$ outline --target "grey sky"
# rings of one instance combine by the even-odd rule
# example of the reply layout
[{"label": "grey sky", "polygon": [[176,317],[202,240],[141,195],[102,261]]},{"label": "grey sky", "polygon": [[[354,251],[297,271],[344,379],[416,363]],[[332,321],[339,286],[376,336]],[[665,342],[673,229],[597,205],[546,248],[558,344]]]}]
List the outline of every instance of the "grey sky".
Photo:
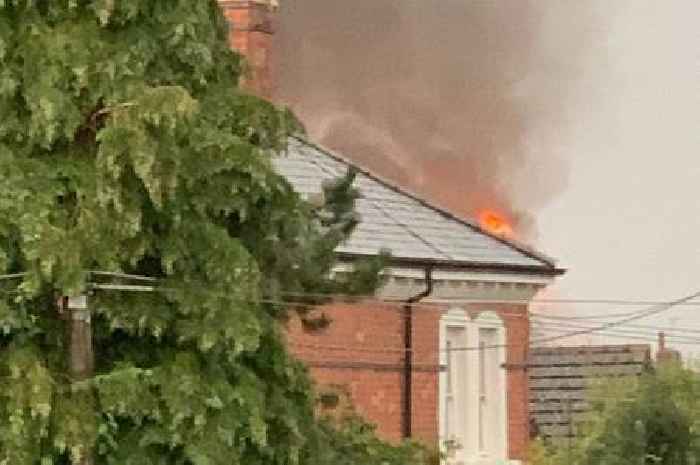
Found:
[{"label": "grey sky", "polygon": [[[575,119],[561,126],[556,142],[570,163],[569,186],[539,213],[540,246],[559,258],[570,271],[548,294],[556,297],[670,300],[700,290],[700,29],[696,26],[700,13],[700,2],[692,0],[658,1],[616,0],[598,2],[597,8],[609,14],[581,66],[582,76],[576,93],[571,95]],[[700,308],[684,307],[666,313],[645,323],[700,329]],[[542,309],[559,314],[584,314],[612,311],[612,307],[579,305]],[[700,346],[682,348],[688,352],[700,352]]]}]

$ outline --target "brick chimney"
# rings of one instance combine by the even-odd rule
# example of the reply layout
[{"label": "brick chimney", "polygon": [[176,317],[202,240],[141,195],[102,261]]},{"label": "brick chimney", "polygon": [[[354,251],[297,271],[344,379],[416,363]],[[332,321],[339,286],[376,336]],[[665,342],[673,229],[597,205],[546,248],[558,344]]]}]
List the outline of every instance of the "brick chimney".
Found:
[{"label": "brick chimney", "polygon": [[679,351],[667,348],[666,343],[666,334],[661,330],[658,334],[658,349],[656,359],[657,357],[657,364],[660,364],[672,362],[676,362],[677,363],[682,361],[682,357]]},{"label": "brick chimney", "polygon": [[271,98],[274,91],[271,60],[272,56],[271,50],[274,31],[274,19],[278,4],[278,0],[219,0],[220,5],[229,24],[229,42],[232,48],[236,50],[247,58],[249,68],[248,73],[244,78],[243,85],[254,93],[265,98]]}]

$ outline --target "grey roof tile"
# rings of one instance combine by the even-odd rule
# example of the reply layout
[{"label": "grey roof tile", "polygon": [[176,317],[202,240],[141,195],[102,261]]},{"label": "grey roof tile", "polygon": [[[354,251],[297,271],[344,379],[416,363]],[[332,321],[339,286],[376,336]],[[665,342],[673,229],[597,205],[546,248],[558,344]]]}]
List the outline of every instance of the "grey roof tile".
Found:
[{"label": "grey roof tile", "polygon": [[350,254],[367,255],[376,254],[382,249],[388,249],[396,258],[446,262],[483,264],[510,267],[535,267],[548,272],[557,271],[553,261],[522,245],[490,234],[476,225],[456,217],[401,189],[392,185],[342,158],[301,139],[290,138],[288,153],[275,158],[274,163],[278,171],[285,176],[297,191],[306,195],[321,192],[323,184],[345,174],[350,166],[354,166],[360,170],[355,182],[361,196],[355,205],[362,221],[348,241],[339,247],[338,252]]}]

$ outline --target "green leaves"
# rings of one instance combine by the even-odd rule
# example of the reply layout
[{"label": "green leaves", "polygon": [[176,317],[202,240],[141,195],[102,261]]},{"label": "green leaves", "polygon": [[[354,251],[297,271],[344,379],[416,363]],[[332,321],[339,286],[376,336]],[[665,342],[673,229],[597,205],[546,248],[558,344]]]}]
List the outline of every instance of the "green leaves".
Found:
[{"label": "green leaves", "polygon": [[658,464],[681,465],[692,464],[700,454],[700,431],[696,428],[700,421],[700,376],[695,372],[673,364],[659,366],[657,371],[642,375],[638,380],[610,381],[589,392],[592,409],[582,436],[573,442],[573,447],[564,446],[547,451],[539,451],[533,465],[557,465],[561,464],[588,465],[617,465]]},{"label": "green leaves", "polygon": [[98,166],[105,171],[96,173],[110,189],[106,189],[100,192],[100,198],[103,202],[111,200],[114,205],[120,206],[124,205],[118,194],[118,184],[126,169],[131,169],[149,194],[149,200],[158,207],[162,206],[166,196],[172,196],[177,186],[178,178],[178,160],[181,149],[178,145],[178,136],[184,136],[189,129],[187,125],[195,114],[198,106],[183,87],[164,86],[156,88],[145,88],[134,90],[135,95],[129,101],[114,103],[109,106],[96,111],[94,118],[107,117],[106,127],[96,134],[96,141],[99,145],[97,156]]},{"label": "green leaves", "polygon": [[[383,259],[353,265],[354,272],[334,276],[335,249],[355,228],[353,173],[327,188],[325,205],[308,205],[272,167],[271,159],[285,150],[289,135],[302,129],[292,114],[237,88],[243,60],[228,48],[226,24],[215,0],[98,0],[51,2],[5,0],[0,6],[0,272],[26,272],[22,280],[0,283],[0,309],[0,465],[75,464],[91,450],[97,463],[125,465],[335,464],[350,460],[365,464],[407,464],[410,456],[377,440],[369,427],[358,422],[339,432],[314,418],[314,399],[307,371],[287,354],[278,323],[287,313],[286,302],[311,306],[325,300],[304,295],[331,293],[368,294],[376,288]],[[56,311],[57,296],[89,293],[96,360],[95,378],[74,384],[66,374],[65,316]],[[120,271],[154,278],[141,291],[93,289],[96,279],[88,270]],[[106,278],[99,284],[121,284]]]},{"label": "green leaves", "polygon": [[36,347],[29,345],[13,345],[0,356],[0,417],[4,419],[0,424],[0,463],[28,465],[34,463],[39,456],[39,446],[49,433],[49,426],[53,410],[51,401],[54,389],[54,382],[48,369],[42,362]]},{"label": "green leaves", "polygon": [[350,416],[341,420],[340,424],[334,424],[324,421],[320,424],[326,435],[324,439],[330,442],[330,447],[324,451],[326,455],[316,463],[346,465],[366,464],[373,465],[391,465],[424,463],[424,449],[417,444],[407,443],[397,446],[390,445],[378,439],[375,433],[375,428],[365,422],[359,416]]},{"label": "green leaves", "polygon": [[102,26],[106,26],[108,24],[111,17],[114,11],[115,5],[115,0],[99,0],[94,2],[93,8],[97,17],[99,21]]}]

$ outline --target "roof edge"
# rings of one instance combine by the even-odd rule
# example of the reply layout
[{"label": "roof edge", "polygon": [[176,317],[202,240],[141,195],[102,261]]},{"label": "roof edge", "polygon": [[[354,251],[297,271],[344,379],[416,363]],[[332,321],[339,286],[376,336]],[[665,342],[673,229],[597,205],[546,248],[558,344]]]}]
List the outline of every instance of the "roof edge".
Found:
[{"label": "roof edge", "polygon": [[297,140],[302,143],[318,150],[337,161],[349,165],[368,177],[390,189],[414,200],[446,217],[458,222],[474,230],[479,233],[487,236],[508,246],[533,259],[540,261],[553,271],[555,275],[565,274],[566,269],[556,267],[556,260],[534,249],[528,245],[516,240],[503,237],[492,233],[481,227],[479,224],[465,218],[460,217],[446,209],[433,203],[420,196],[373,172],[364,166],[302,136],[298,135],[293,135],[289,137]]},{"label": "roof edge", "polygon": [[[567,270],[562,268],[550,267],[543,267],[531,265],[512,265],[489,262],[459,261],[448,259],[437,259],[413,258],[390,256],[390,264],[398,266],[443,268],[443,269],[491,272],[507,272],[526,275],[532,275],[550,277],[555,277],[563,275]],[[339,259],[349,261],[370,258],[372,255],[364,254],[357,254],[345,252],[337,252]]]}]

